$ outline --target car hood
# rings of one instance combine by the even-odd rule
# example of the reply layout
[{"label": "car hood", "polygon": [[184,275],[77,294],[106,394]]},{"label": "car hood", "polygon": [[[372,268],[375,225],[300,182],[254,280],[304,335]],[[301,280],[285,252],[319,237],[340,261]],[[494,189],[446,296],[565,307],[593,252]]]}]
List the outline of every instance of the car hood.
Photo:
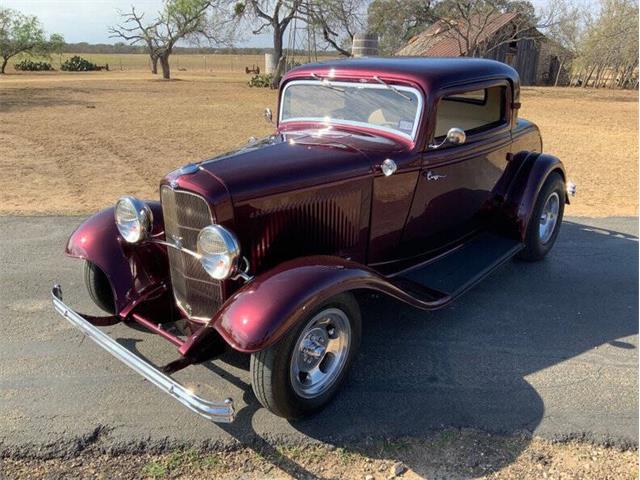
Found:
[{"label": "car hood", "polygon": [[202,162],[200,168],[216,178],[225,186],[234,203],[287,191],[307,188],[315,185],[336,182],[372,174],[374,167],[390,154],[404,150],[405,146],[385,137],[322,129],[315,129],[275,134],[260,140],[255,140],[236,150]]}]

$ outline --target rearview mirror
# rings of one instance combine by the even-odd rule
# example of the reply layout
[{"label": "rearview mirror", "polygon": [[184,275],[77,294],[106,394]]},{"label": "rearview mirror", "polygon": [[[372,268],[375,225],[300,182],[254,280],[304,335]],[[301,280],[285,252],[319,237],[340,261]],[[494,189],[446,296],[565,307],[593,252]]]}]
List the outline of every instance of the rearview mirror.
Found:
[{"label": "rearview mirror", "polygon": [[445,138],[438,144],[433,144],[429,145],[429,149],[437,149],[441,147],[445,144],[459,145],[466,143],[466,135],[464,130],[456,127],[454,127],[449,129]]},{"label": "rearview mirror", "polygon": [[267,122],[272,123],[273,123],[273,114],[271,109],[267,107],[266,109],[265,107],[264,113],[263,115]]},{"label": "rearview mirror", "polygon": [[466,134],[462,129],[454,127],[447,132],[446,141],[448,143],[456,145],[464,144],[466,140]]}]

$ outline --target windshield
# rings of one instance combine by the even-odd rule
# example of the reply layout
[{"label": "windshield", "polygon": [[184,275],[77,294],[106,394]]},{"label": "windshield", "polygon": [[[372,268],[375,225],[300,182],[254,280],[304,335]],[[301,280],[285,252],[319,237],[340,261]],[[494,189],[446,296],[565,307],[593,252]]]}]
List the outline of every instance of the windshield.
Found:
[{"label": "windshield", "polygon": [[299,121],[320,122],[330,124],[353,125],[373,128],[404,136],[415,141],[422,104],[422,97],[416,88],[393,85],[347,82],[310,81],[302,80],[289,83],[284,88],[280,110],[280,122]]}]

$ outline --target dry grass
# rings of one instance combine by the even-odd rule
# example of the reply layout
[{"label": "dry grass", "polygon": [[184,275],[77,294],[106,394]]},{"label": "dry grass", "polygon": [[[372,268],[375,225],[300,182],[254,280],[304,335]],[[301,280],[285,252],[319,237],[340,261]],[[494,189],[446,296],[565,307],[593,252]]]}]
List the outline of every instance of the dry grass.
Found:
[{"label": "dry grass", "polygon": [[598,90],[559,88],[538,88],[523,88],[521,115],[535,122],[540,127],[544,144],[544,151],[554,154],[563,160],[570,176],[578,184],[578,195],[567,210],[570,215],[602,216],[638,214],[638,92],[632,91]]},{"label": "dry grass", "polygon": [[0,114],[3,118],[0,134],[0,167],[18,180],[0,193],[0,213],[46,214],[51,213],[87,213],[111,204],[122,194],[129,193],[146,198],[156,198],[159,181],[164,174],[187,162],[199,160],[246,142],[250,135],[266,135],[271,129],[261,116],[265,106],[275,107],[275,93],[269,90],[251,89],[245,83],[245,76],[205,76],[181,75],[180,79],[168,82],[152,79],[151,75],[113,72],[83,74],[14,75],[0,80]]},{"label": "dry grass", "polygon": [[315,479],[376,480],[396,478],[410,480],[427,479],[468,479],[472,478],[498,480],[581,479],[617,480],[636,479],[638,474],[637,450],[621,450],[574,442],[555,444],[539,439],[494,436],[467,430],[446,430],[441,432],[427,435],[425,439],[398,439],[393,441],[371,442],[353,447],[337,447],[325,444],[309,445],[278,445],[259,448],[242,447],[224,451],[201,451],[190,449],[158,454],[140,452],[113,456],[97,452],[84,452],[79,456],[68,459],[10,459],[0,460],[0,468],[11,479],[62,478],[111,478],[128,479],[149,478],[162,479],[169,478],[192,479],[208,478],[225,479],[283,479],[302,478]]},{"label": "dry grass", "polygon": [[[182,164],[212,156],[244,143],[251,136],[265,135],[271,130],[260,115],[265,106],[275,107],[276,93],[267,89],[253,89],[246,86],[247,75],[234,73],[202,74],[176,71],[176,80],[168,82],[155,79],[148,72],[113,72],[14,74],[0,78],[0,167],[17,181],[6,183],[0,195],[0,214],[88,213],[112,204],[120,195],[128,193],[147,198],[156,198],[158,182],[163,175]],[[638,208],[638,92],[588,91],[579,89],[525,88],[522,95],[522,115],[536,122],[542,130],[546,150],[562,158],[572,178],[578,185],[579,195],[568,210],[571,215],[605,216],[610,215],[636,215]]]}]

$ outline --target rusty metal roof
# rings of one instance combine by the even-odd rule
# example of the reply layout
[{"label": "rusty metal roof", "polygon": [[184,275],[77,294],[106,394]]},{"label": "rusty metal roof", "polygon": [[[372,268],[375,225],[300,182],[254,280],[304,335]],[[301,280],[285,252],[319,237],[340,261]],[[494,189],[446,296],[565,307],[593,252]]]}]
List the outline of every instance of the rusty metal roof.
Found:
[{"label": "rusty metal roof", "polygon": [[487,17],[477,15],[466,25],[460,23],[456,24],[454,20],[440,20],[434,23],[421,33],[409,40],[408,44],[399,50],[395,55],[402,56],[414,56],[453,57],[462,56],[467,53],[467,47],[464,37],[478,37],[475,43],[481,43],[489,39],[506,25],[514,20],[519,14],[515,12],[509,12]]}]

